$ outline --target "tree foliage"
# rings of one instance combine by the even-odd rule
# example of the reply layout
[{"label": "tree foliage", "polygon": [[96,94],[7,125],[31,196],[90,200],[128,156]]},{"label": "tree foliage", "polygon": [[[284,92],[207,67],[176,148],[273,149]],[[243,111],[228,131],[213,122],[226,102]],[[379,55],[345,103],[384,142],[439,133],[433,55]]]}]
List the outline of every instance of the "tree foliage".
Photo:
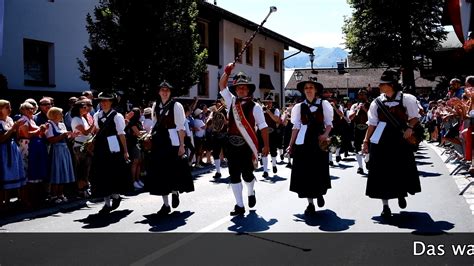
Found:
[{"label": "tree foliage", "polygon": [[413,70],[417,68],[421,63],[418,59],[430,54],[439,46],[440,41],[445,39],[446,33],[441,25],[443,0],[347,0],[353,10],[352,17],[346,17],[343,28],[346,48],[350,50],[353,58],[370,66],[379,66],[384,65],[392,67],[400,67],[404,70],[403,75],[404,85],[414,86]]},{"label": "tree foliage", "polygon": [[206,69],[207,51],[199,49],[199,37],[196,26],[196,18],[198,13],[196,0],[138,0],[134,1],[116,0],[100,0],[92,15],[88,14],[86,19],[89,36],[89,45],[84,48],[84,61],[78,60],[79,67],[82,74],[82,79],[90,83],[91,88],[99,91],[110,90],[122,90],[130,97],[141,100],[154,96],[154,90],[161,81],[166,80],[172,84],[177,90],[177,95],[187,94],[191,86],[195,84],[199,77]]}]

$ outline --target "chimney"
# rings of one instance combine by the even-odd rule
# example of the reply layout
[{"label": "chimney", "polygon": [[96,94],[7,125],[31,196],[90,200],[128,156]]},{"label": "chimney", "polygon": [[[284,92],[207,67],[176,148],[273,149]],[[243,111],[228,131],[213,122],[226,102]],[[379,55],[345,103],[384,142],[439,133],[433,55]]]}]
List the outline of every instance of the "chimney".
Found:
[{"label": "chimney", "polygon": [[337,64],[337,70],[339,74],[342,74],[346,73],[345,68],[345,61],[338,61]]}]

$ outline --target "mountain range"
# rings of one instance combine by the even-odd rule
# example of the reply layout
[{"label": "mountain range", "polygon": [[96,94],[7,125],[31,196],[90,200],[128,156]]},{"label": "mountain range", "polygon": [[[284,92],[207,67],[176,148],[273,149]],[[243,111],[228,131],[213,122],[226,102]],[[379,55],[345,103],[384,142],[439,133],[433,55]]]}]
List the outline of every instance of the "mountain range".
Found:
[{"label": "mountain range", "polygon": [[[341,61],[346,59],[348,55],[348,52],[338,47],[326,48],[328,47],[315,47],[314,50],[315,57],[313,65],[314,68],[327,68],[336,67],[336,62]],[[284,61],[285,68],[310,68],[311,64],[309,59],[309,55],[305,53],[300,53]],[[285,57],[289,56],[297,52],[295,51],[285,51]]]}]

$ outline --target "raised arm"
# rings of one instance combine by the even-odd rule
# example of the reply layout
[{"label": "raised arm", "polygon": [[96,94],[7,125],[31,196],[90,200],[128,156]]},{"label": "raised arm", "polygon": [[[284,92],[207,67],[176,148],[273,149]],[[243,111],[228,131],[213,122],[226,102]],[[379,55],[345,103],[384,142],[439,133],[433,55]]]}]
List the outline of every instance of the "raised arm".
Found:
[{"label": "raised arm", "polygon": [[233,63],[229,63],[224,69],[224,73],[223,73],[219,82],[219,87],[221,91],[224,90],[227,86],[228,80],[231,73],[235,66]]}]

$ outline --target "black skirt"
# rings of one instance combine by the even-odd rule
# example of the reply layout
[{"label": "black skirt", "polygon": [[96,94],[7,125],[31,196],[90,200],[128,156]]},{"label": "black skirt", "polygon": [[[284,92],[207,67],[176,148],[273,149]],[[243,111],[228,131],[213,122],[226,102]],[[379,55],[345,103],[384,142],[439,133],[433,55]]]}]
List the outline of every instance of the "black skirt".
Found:
[{"label": "black skirt", "polygon": [[178,157],[178,148],[180,147],[170,145],[169,136],[161,136],[161,138],[168,138],[159,140],[155,138],[153,141],[153,147],[150,156],[150,165],[148,172],[147,180],[144,187],[153,195],[167,195],[174,191],[178,191],[181,193],[194,191],[193,179],[187,158],[182,158]]},{"label": "black skirt", "polygon": [[392,199],[402,197],[406,197],[407,193],[414,194],[421,191],[420,181],[414,154],[409,145],[402,138],[401,133],[387,125],[381,138],[378,144],[370,144],[370,160],[368,166],[369,170],[366,191],[366,195],[372,198],[385,199]]},{"label": "black skirt", "polygon": [[99,140],[98,138],[95,143],[94,155],[92,159],[92,163],[91,170],[92,174],[90,179],[92,195],[95,197],[102,197],[109,196],[112,194],[123,194],[132,191],[132,183],[130,166],[126,162],[122,151],[117,153],[111,153],[105,139]]},{"label": "black skirt", "polygon": [[320,149],[317,143],[310,143],[312,144],[295,145],[293,153],[293,165],[291,174],[290,191],[297,193],[299,198],[315,198],[326,194],[328,189],[331,188],[331,182],[330,178],[328,152],[325,152]]}]

